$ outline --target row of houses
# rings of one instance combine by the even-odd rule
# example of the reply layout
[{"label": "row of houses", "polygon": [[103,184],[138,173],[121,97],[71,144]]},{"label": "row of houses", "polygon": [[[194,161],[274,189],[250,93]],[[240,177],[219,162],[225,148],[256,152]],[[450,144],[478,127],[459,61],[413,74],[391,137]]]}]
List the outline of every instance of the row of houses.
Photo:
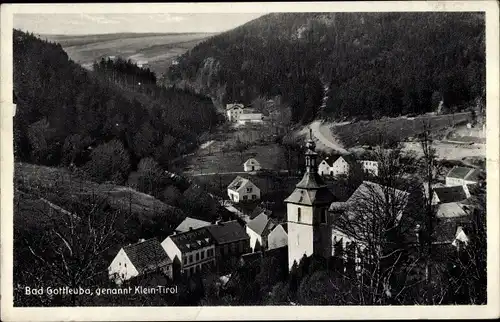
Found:
[{"label": "row of houses", "polygon": [[245,108],[243,104],[239,103],[226,104],[226,115],[229,122],[235,122],[239,124],[256,123],[262,123],[264,119],[263,113],[257,113],[251,110],[252,109]]},{"label": "row of houses", "polygon": [[357,161],[353,156],[348,154],[349,155],[343,155],[331,156],[327,157],[319,163],[318,168],[318,173],[322,176],[333,176],[348,175],[349,171],[358,164],[365,173],[370,173],[371,175],[378,176],[379,170],[379,166],[377,161],[369,160],[363,160]]},{"label": "row of houses", "polygon": [[250,238],[243,227],[237,221],[219,222],[213,224],[187,217],[175,230],[174,234],[170,235],[160,243],[156,238],[147,239],[121,248],[109,266],[108,273],[109,278],[118,284],[138,276],[160,271],[171,279],[175,278],[176,272],[185,276],[190,276],[206,269],[215,268],[217,264],[232,257],[237,257],[249,251],[249,242]]}]

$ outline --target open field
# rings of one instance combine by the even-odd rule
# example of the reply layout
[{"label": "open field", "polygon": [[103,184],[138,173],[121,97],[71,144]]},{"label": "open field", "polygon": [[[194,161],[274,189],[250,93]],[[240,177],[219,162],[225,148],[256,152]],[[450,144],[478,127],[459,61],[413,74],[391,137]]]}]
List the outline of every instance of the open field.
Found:
[{"label": "open field", "polygon": [[59,35],[40,35],[41,38],[60,43],[71,59],[85,67],[90,68],[93,61],[98,60],[102,57],[111,56],[119,56],[137,61],[143,61],[149,64],[149,68],[159,76],[171,65],[173,59],[190,49],[203,40],[213,35],[209,33],[157,34],[153,33],[144,34],[127,33],[120,33],[116,34],[92,35],[77,36]]},{"label": "open field", "polygon": [[367,121],[361,121],[342,125],[332,126],[331,130],[336,138],[337,136],[344,147],[351,147],[359,145],[377,145],[380,135],[389,135],[392,140],[404,141],[409,138],[416,136],[423,131],[424,123],[429,123],[433,134],[450,127],[452,128],[457,125],[462,124],[470,120],[470,113],[456,113],[458,114],[440,115],[424,115],[411,118],[404,117],[392,118],[387,118],[379,120]]}]

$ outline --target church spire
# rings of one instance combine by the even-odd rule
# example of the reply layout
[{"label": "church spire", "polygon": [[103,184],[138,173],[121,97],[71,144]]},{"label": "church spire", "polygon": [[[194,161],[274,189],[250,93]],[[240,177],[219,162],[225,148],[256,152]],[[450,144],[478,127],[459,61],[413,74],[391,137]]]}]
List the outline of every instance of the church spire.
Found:
[{"label": "church spire", "polygon": [[309,132],[310,136],[305,145],[307,149],[305,153],[306,171],[302,179],[296,186],[297,188],[310,189],[317,189],[325,186],[324,182],[317,172],[317,157],[318,155],[315,150],[316,145],[312,138],[312,128]]}]

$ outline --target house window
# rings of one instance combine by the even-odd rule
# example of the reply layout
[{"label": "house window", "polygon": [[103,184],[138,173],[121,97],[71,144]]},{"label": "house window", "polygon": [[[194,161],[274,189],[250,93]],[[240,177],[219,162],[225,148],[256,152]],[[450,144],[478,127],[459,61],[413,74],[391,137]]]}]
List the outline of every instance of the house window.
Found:
[{"label": "house window", "polygon": [[245,194],[243,197],[243,200],[247,200],[248,198],[247,194],[246,196]]},{"label": "house window", "polygon": [[184,257],[183,260],[183,264],[187,264],[187,257]]},{"label": "house window", "polygon": [[248,193],[252,192],[252,187],[247,187],[247,189],[246,189]]},{"label": "house window", "polygon": [[254,194],[252,194],[252,199],[255,200],[256,199],[256,195]]},{"label": "house window", "polygon": [[300,222],[301,222],[301,210],[300,206],[297,210],[297,221]]},{"label": "house window", "polygon": [[199,261],[200,257],[199,259],[200,254],[198,253],[196,253],[196,261]]},{"label": "house window", "polygon": [[201,260],[203,260],[205,256],[205,251],[202,251],[201,254]]},{"label": "house window", "polygon": [[193,261],[193,255],[189,255],[189,263],[192,263]]},{"label": "house window", "polygon": [[125,269],[127,266],[125,262],[124,265]]},{"label": "house window", "polygon": [[333,171],[330,171],[330,175],[333,176]]}]

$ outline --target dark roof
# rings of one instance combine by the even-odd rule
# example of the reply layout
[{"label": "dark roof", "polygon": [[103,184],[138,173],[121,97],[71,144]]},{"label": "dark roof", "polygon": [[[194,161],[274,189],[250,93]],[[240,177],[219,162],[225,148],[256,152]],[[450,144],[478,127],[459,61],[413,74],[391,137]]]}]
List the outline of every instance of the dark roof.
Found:
[{"label": "dark roof", "polygon": [[216,244],[222,244],[234,242],[242,240],[245,240],[250,238],[246,233],[245,229],[235,220],[231,221],[223,222],[213,225],[205,227],[210,233],[214,239]]},{"label": "dark roof", "polygon": [[172,262],[158,240],[156,238],[152,238],[147,240],[133,244],[123,247],[124,251],[132,263],[139,273],[142,273],[156,269]]},{"label": "dark roof", "polygon": [[464,167],[455,166],[448,172],[447,177],[463,179],[473,181],[477,181],[479,178],[480,172],[479,170],[474,168]]},{"label": "dark roof", "polygon": [[261,236],[265,236],[269,234],[269,233],[276,225],[276,223],[263,213],[262,213],[247,223],[247,227],[251,229],[256,233]]},{"label": "dark roof", "polygon": [[458,228],[461,227],[466,230],[470,225],[470,219],[466,217],[459,218],[448,219],[442,219],[437,221],[434,227],[433,242],[438,243],[452,243],[455,239],[457,232]]},{"label": "dark roof", "polygon": [[265,215],[270,216],[272,215],[272,211],[267,209],[257,205],[250,215],[250,218],[253,219],[262,213],[267,214]]},{"label": "dark roof", "polygon": [[188,252],[205,247],[209,246],[215,242],[212,236],[205,226],[201,228],[192,230],[185,232],[169,236],[172,240],[181,251],[182,252]]},{"label": "dark roof", "polygon": [[322,205],[326,204],[328,205],[337,200],[336,198],[326,186],[318,189],[304,189],[297,187],[288,198],[285,199],[285,203],[286,202],[305,205]]},{"label": "dark roof", "polygon": [[288,233],[288,227],[286,222],[284,223],[282,223],[281,226],[283,227],[284,231]]},{"label": "dark roof", "polygon": [[438,197],[440,202],[443,203],[456,202],[461,201],[467,199],[467,196],[465,191],[463,187],[461,186],[454,186],[450,187],[438,187],[434,188],[434,191]]},{"label": "dark roof", "polygon": [[323,161],[324,161],[331,167],[336,160],[341,156],[339,155],[333,155],[335,156],[330,156],[326,157]]},{"label": "dark roof", "polygon": [[351,154],[344,154],[346,155],[342,155],[342,157],[347,163],[351,165],[355,165],[357,161],[355,157]]}]

